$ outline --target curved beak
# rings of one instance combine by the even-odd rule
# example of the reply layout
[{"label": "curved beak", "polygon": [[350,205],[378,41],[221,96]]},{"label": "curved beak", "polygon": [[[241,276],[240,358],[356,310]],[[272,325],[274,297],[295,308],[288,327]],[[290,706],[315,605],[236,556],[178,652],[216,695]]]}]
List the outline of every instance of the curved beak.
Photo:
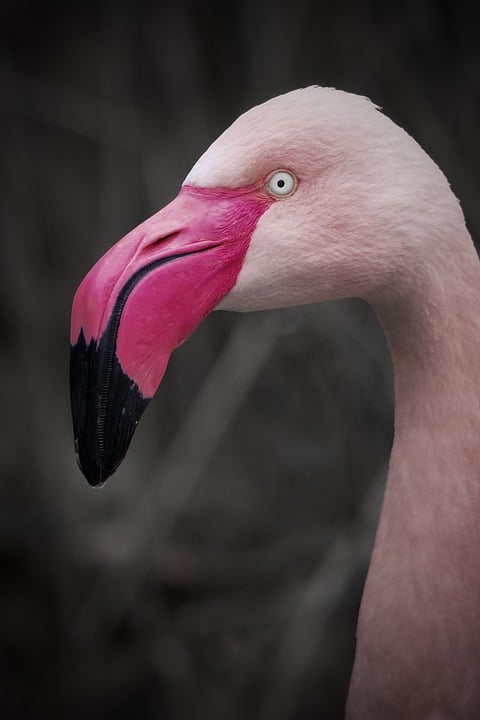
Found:
[{"label": "curved beak", "polygon": [[232,288],[240,271],[251,236],[259,218],[270,204],[269,199],[253,191],[199,189],[186,186],[168,206],[133,230],[109,250],[88,273],[78,289],[73,302],[71,332],[71,395],[75,448],[79,466],[91,485],[101,484],[115,471],[125,455],[139,419],[160,383],[172,351],[191,334],[202,320]]}]

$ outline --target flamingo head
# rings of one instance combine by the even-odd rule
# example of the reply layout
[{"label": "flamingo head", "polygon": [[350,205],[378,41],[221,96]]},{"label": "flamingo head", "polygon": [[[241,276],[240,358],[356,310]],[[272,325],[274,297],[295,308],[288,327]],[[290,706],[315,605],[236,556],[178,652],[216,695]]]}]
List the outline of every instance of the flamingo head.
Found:
[{"label": "flamingo head", "polygon": [[[91,485],[98,485],[114,472],[127,450],[139,418],[160,383],[172,351],[187,338],[214,307],[242,311],[280,307],[356,295],[374,301],[378,293],[396,294],[407,256],[418,243],[409,233],[416,213],[421,213],[436,196],[431,187],[431,162],[410,137],[386,118],[367,99],[332,89],[312,87],[277,97],[243,114],[208,149],[191,170],[175,200],[129,233],[104,255],[84,278],[74,298],[71,328],[71,390],[75,443],[78,463]],[[445,182],[438,171],[437,182]]]}]

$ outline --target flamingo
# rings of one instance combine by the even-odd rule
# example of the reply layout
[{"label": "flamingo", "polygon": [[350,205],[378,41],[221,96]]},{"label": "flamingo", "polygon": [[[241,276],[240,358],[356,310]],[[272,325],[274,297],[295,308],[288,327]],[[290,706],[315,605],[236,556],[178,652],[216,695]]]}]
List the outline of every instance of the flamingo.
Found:
[{"label": "flamingo", "polygon": [[356,651],[346,710],[349,720],[479,718],[480,710],[480,267],[461,209],[442,172],[416,142],[366,98],[338,90],[313,86],[278,96],[242,114],[197,161],[174,200],[119,241],[92,268],[79,287],[73,302],[71,382],[75,445],[79,464],[91,485],[103,483],[123,459],[138,420],[162,379],[170,354],[214,308],[244,312],[357,296],[370,303],[380,318],[392,356],[395,386],[395,432],[383,504],[358,620]]}]

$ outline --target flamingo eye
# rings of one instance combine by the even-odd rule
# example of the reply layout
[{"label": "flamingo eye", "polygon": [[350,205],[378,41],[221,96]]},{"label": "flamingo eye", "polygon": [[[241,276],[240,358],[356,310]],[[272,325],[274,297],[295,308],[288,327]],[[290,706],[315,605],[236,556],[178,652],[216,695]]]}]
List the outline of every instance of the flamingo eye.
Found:
[{"label": "flamingo eye", "polygon": [[276,197],[282,197],[290,195],[297,187],[297,179],[291,172],[284,170],[280,170],[270,176],[267,182],[267,188],[270,193],[271,194]]}]

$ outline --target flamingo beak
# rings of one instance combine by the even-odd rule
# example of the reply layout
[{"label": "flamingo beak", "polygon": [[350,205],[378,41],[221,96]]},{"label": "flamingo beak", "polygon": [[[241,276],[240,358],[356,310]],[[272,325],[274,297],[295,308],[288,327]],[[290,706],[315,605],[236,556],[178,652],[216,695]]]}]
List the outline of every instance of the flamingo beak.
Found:
[{"label": "flamingo beak", "polygon": [[139,419],[159,385],[172,351],[191,334],[202,320],[233,287],[243,262],[250,239],[259,218],[272,201],[254,190],[210,190],[184,186],[175,200],[129,233],[106,253],[87,274],[78,289],[73,302],[71,330],[71,365],[70,380],[75,449],[79,466],[91,485],[100,485],[117,469],[127,451]]}]

